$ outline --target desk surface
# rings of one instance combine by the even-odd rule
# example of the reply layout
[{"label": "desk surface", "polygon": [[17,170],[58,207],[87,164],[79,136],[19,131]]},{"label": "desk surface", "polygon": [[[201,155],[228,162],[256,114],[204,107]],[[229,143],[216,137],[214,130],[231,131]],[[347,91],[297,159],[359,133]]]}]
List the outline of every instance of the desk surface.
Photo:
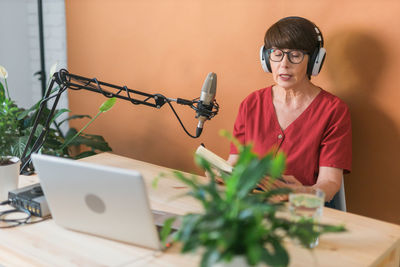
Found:
[{"label": "desk surface", "polygon": [[[179,250],[179,245],[175,245],[166,252],[162,253],[131,245],[84,234],[65,229],[55,224],[53,220],[48,220],[40,223],[0,230],[0,265],[9,266],[130,266],[197,266],[200,259],[198,255],[180,255]],[[290,266],[383,266],[399,266],[400,258],[400,226],[353,214],[325,208],[323,218],[323,222],[338,224],[344,223],[349,232],[337,234],[328,234],[321,237],[319,246],[311,252],[295,245],[288,241],[285,245],[288,249],[290,256]],[[81,160],[87,162],[138,170],[142,173],[145,179],[151,204],[153,209],[162,210],[183,214],[189,211],[200,211],[201,207],[190,197],[176,198],[176,196],[182,194],[184,190],[181,183],[170,175],[171,169],[166,168],[108,153],[104,153]],[[158,176],[161,172],[166,173],[166,177],[160,180],[156,190],[151,185],[154,177]],[[37,177],[22,177],[20,181],[20,187],[37,181]]]}]

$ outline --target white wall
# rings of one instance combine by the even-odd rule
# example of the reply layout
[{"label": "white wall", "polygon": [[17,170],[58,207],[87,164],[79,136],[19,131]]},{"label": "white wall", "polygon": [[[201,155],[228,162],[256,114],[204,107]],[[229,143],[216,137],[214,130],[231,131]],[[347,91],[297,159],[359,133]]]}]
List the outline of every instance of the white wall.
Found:
[{"label": "white wall", "polygon": [[[11,98],[15,100],[18,105],[26,108],[37,102],[41,97],[41,83],[38,78],[34,73],[40,70],[40,52],[39,39],[38,16],[38,6],[36,0],[0,0],[0,65],[2,65],[8,70],[9,76],[8,81]],[[54,63],[58,63],[58,69],[67,67],[66,52],[65,0],[43,0],[43,10],[45,61],[46,75],[49,80],[49,69]],[[68,106],[67,94],[64,94],[59,103],[58,108],[63,108]]]},{"label": "white wall", "polygon": [[32,77],[29,43],[28,28],[27,5],[26,0],[2,0],[0,3],[0,65],[4,66],[8,71],[9,75],[7,80],[9,85],[10,95],[12,99],[16,100],[17,104],[24,107],[30,106],[33,102],[33,94],[31,82],[31,75]]},{"label": "white wall", "polygon": [[[64,0],[43,0],[43,13],[45,58],[46,75],[48,80],[48,73],[50,68],[54,63],[58,62],[58,69],[62,68],[66,68],[67,64],[66,59],[66,38],[65,15],[65,7]],[[30,69],[31,73],[34,73],[40,69],[40,51],[39,40],[38,17],[38,10],[37,1],[27,0],[26,3],[26,7],[28,19],[29,39]],[[37,77],[31,77],[33,97],[35,101],[39,100],[41,96],[41,84]]]}]

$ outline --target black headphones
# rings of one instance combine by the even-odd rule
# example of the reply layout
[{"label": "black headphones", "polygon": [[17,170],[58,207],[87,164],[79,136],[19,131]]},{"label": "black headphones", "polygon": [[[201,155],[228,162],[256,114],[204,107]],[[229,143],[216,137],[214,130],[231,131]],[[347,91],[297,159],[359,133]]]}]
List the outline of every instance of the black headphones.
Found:
[{"label": "black headphones", "polygon": [[[312,55],[310,55],[308,64],[307,69],[307,74],[314,76],[318,75],[322,67],[326,54],[326,50],[323,46],[324,42],[322,34],[319,29],[315,24],[310,21],[306,19],[301,17],[292,16],[290,17],[285,17],[278,21],[282,21],[288,19],[294,18],[306,20],[313,25],[318,37],[318,45],[315,49]],[[266,49],[263,44],[260,50],[260,59],[262,67],[265,72],[272,72],[269,60],[269,49]]]}]

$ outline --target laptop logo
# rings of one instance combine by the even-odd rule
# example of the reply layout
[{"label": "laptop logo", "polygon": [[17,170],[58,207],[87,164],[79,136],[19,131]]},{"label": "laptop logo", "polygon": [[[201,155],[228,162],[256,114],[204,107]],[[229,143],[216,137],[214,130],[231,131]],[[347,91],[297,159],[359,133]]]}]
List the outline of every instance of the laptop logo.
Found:
[{"label": "laptop logo", "polygon": [[89,209],[95,212],[100,214],[105,212],[106,208],[105,204],[101,198],[93,194],[87,194],[85,197],[85,202]]}]

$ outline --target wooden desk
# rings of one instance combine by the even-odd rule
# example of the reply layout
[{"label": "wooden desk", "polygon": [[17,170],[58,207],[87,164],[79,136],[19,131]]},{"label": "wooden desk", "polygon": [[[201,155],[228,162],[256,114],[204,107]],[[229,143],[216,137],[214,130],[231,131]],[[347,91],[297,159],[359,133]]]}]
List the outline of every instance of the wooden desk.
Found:
[{"label": "wooden desk", "polygon": [[[37,224],[22,226],[16,228],[0,230],[0,265],[9,266],[198,266],[200,257],[196,255],[180,255],[179,246],[175,245],[165,253],[154,252],[147,249],[67,230],[55,224],[53,220],[48,220]],[[290,242],[285,242],[290,254],[290,266],[352,266],[399,266],[400,258],[400,226],[387,223],[369,218],[325,208],[323,221],[331,223],[344,223],[348,229],[347,233],[325,235],[321,237],[319,246],[311,252],[294,245]],[[184,192],[180,183],[170,175],[160,180],[158,188],[154,189],[151,185],[154,178],[161,172],[170,174],[170,169],[115,155],[108,153],[104,153],[81,160],[83,161],[138,170],[143,174],[146,182],[151,203],[153,209],[163,210],[183,214],[189,211],[200,211],[201,207],[190,198],[173,198]],[[37,177],[23,177],[20,182],[20,186],[37,182]]]}]

